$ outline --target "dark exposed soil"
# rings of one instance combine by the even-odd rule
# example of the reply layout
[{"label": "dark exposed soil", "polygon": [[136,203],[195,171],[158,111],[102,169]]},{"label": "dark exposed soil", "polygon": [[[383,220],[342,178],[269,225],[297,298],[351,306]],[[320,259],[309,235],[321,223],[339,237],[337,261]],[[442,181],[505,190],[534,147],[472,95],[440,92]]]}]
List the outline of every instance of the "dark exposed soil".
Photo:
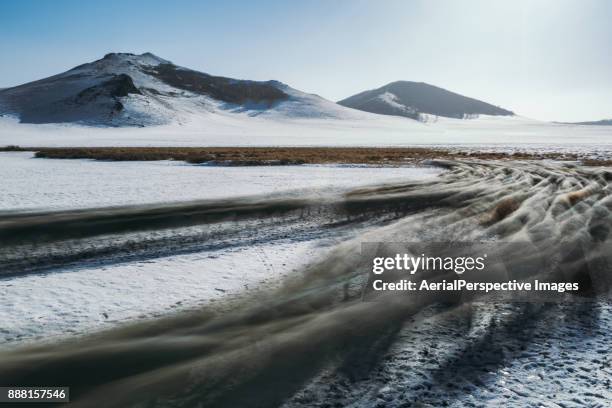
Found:
[{"label": "dark exposed soil", "polygon": [[78,94],[77,99],[89,101],[101,95],[113,97],[124,97],[130,94],[141,94],[137,87],[135,86],[131,77],[125,74],[119,74],[121,75],[116,75],[101,84],[93,86],[82,91]]},{"label": "dark exposed soil", "polygon": [[250,102],[253,103],[263,103],[268,105],[281,100],[287,99],[287,94],[276,87],[269,83],[243,80],[239,80],[211,75],[191,70],[181,69],[171,64],[160,64],[160,65],[147,72],[175,88],[177,88],[209,96],[219,100],[230,103],[242,104]]}]

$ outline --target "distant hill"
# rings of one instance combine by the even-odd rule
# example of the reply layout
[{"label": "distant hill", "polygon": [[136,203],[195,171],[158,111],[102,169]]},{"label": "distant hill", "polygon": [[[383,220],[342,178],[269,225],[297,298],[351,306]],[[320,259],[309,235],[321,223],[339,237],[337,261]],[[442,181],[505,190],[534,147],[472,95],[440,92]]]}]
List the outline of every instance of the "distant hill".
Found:
[{"label": "distant hill", "polygon": [[438,87],[421,82],[397,81],[376,89],[362,92],[337,102],[341,105],[373,113],[408,117],[414,119],[421,119],[421,114],[426,114],[454,118],[464,118],[475,115],[489,115],[504,116],[515,115],[512,111],[506,110],[479,100],[463,96]]},{"label": "distant hill", "polygon": [[612,126],[612,119],[606,119],[602,120],[596,121],[576,122],[572,124],[583,125],[591,125],[608,126]]}]

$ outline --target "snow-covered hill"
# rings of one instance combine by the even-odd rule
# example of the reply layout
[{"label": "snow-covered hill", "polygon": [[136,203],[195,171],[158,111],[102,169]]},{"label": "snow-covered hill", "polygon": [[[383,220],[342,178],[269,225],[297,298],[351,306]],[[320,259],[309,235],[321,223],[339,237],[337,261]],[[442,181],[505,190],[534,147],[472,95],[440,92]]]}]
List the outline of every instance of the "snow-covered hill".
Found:
[{"label": "snow-covered hill", "polygon": [[583,125],[589,125],[608,126],[612,126],[612,119],[605,119],[596,121],[576,122],[572,124]]},{"label": "snow-covered hill", "polygon": [[365,91],[338,102],[341,105],[378,114],[403,116],[414,119],[422,119],[422,115],[431,115],[462,119],[471,117],[475,115],[512,116],[513,112],[473,98],[466,97],[426,83],[405,81],[396,81],[374,90]]},{"label": "snow-covered hill", "polygon": [[267,115],[295,118],[358,118],[364,116],[359,112],[345,108],[315,95],[304,93],[277,81],[250,81],[214,76],[175,65],[150,53],[138,55],[123,53],[111,53],[96,61],[78,66],[64,73],[12,88],[0,90],[0,114],[14,116],[22,123],[73,123],[92,126],[147,126],[190,122],[194,117],[218,113],[242,113],[250,116]]}]

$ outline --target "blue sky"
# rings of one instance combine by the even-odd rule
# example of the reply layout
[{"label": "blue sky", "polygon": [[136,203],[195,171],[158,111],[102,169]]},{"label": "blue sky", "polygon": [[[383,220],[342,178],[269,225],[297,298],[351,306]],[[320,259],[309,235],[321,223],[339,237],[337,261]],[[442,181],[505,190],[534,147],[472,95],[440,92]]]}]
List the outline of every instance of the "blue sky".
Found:
[{"label": "blue sky", "polygon": [[260,80],[277,79],[297,88],[335,100],[397,80],[423,81],[511,109],[522,115],[539,119],[576,121],[612,117],[612,1],[602,0],[436,0],[230,1],[112,1],[76,1],[68,0],[40,1],[5,1],[0,1],[0,87],[13,86],[61,72],[79,64],[100,58],[107,52],[152,52],[179,65],[219,75]]}]

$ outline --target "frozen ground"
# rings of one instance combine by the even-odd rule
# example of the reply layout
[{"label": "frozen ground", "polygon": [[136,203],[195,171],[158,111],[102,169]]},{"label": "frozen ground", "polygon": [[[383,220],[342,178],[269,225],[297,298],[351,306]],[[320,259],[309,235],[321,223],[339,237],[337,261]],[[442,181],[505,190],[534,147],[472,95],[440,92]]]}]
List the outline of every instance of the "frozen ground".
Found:
[{"label": "frozen ground", "polygon": [[[133,244],[119,255],[76,267],[57,268],[48,273],[17,276],[0,280],[0,341],[12,343],[47,337],[86,332],[130,320],[158,315],[207,303],[220,297],[239,293],[266,283],[276,281],[316,257],[332,234],[307,236],[305,226],[295,225],[283,231],[283,225],[274,225],[274,232],[261,226],[243,230],[238,236],[227,238],[223,249],[199,247],[180,255],[166,256],[171,250],[164,251],[169,242],[154,244],[162,239],[171,240],[176,234],[184,252],[198,230],[147,233],[117,240],[114,247],[125,246],[130,240],[144,242],[145,259],[139,259]],[[441,173],[440,168],[333,166],[221,167],[192,165],[170,161],[148,162],[106,162],[87,160],[67,160],[37,159],[29,152],[0,153],[0,210],[12,211],[98,207],[272,194],[291,190],[313,192],[331,189],[342,190],[358,186],[429,178]],[[99,242],[91,241],[89,247],[109,245],[116,238],[105,236]],[[248,239],[253,239],[249,246],[235,246]],[[30,261],[35,257],[35,249],[29,249]]]},{"label": "frozen ground", "polygon": [[[164,406],[163,385],[177,384],[171,399],[176,406],[224,406],[252,406],[321,407],[340,406],[363,407],[608,407],[610,402],[612,306],[608,298],[581,297],[554,304],[421,304],[407,296],[363,303],[354,272],[355,252],[363,241],[438,240],[464,241],[495,238],[513,266],[523,267],[523,254],[514,254],[505,241],[530,239],[543,259],[556,259],[578,241],[588,257],[561,257],[559,267],[547,272],[587,275],[597,290],[609,284],[610,191],[604,170],[551,162],[496,162],[466,161],[455,163],[453,170],[417,182],[401,172],[390,189],[367,189],[330,203],[282,213],[275,197],[250,217],[164,230],[150,230],[144,221],[122,235],[95,234],[100,221],[95,212],[79,226],[73,241],[53,240],[53,231],[38,246],[14,244],[5,234],[0,251],[1,267],[14,266],[14,254],[27,258],[14,275],[0,280],[0,332],[6,359],[0,373],[9,379],[75,381],[83,387],[75,392],[77,403],[88,404],[87,392],[101,392],[111,406],[134,406],[121,398]],[[151,333],[126,330],[107,333],[104,342],[79,338],[72,342],[42,345],[33,351],[20,351],[13,346],[37,339],[79,334],[148,317],[165,315],[244,294],[255,294],[249,303],[209,321],[204,317],[184,322],[179,314]],[[26,153],[4,155],[24,164],[71,166],[64,177],[68,184],[82,166],[93,166],[86,179],[122,183],[122,172],[106,174],[102,169],[124,163],[30,159]],[[298,167],[305,172],[328,170],[345,185],[391,181],[384,176],[403,169],[381,169],[380,179],[367,178],[360,168]],[[136,171],[134,180],[159,177],[154,167],[210,171],[220,178],[225,169],[165,163],[125,163],[151,168]],[[105,378],[74,379],[73,363],[95,371],[103,360]],[[282,277],[304,276],[281,290],[261,293],[252,289],[278,287]],[[37,259],[58,262],[42,273],[31,269]],[[250,202],[237,198],[224,211],[229,214]],[[272,177],[272,184],[288,186],[287,177]],[[127,196],[130,190],[107,188],[116,195]],[[31,370],[33,358],[44,359],[35,372]],[[303,178],[302,190],[317,187]],[[71,252],[81,254],[75,259],[62,258]],[[78,205],[96,204],[100,196]],[[83,193],[96,189],[81,183]],[[225,184],[217,180],[212,184],[223,190]],[[93,236],[80,236],[80,231],[91,231]],[[253,168],[256,172],[282,168]],[[204,178],[194,185],[212,183]],[[194,382],[185,388],[184,377]],[[67,198],[60,207],[71,207]],[[175,184],[163,185],[170,192]],[[197,235],[209,228],[210,235]]]},{"label": "frozen ground", "polygon": [[507,117],[483,116],[473,119],[430,118],[430,122],[424,123],[405,118],[372,114],[363,118],[311,118],[305,119],[281,117],[270,115],[252,117],[246,114],[234,113],[219,114],[198,116],[186,124],[137,128],[102,128],[67,125],[41,125],[19,124],[14,118],[0,117],[0,145],[43,146],[429,146],[452,147],[470,149],[586,152],[596,154],[610,153],[612,149],[612,127],[557,124],[538,121],[517,116]]},{"label": "frozen ground", "polygon": [[379,351],[364,350],[361,363],[331,366],[284,404],[285,408],[344,406],[359,407],[558,407],[566,408],[607,407],[612,399],[612,364],[609,331],[612,326],[612,304],[606,300],[600,302],[588,302],[557,304],[512,304],[478,303],[463,309],[446,311],[428,308],[396,331],[388,341],[395,343],[380,355],[373,355]]},{"label": "frozen ground", "polygon": [[269,287],[310,260],[319,256],[317,242],[285,242],[272,244],[254,245],[248,247],[211,251],[146,260],[74,269],[57,270],[52,273],[30,275],[0,280],[0,343],[14,343],[80,334],[114,326],[118,323],[157,316],[191,308],[250,291],[259,287]]},{"label": "frozen ground", "polygon": [[172,161],[140,162],[107,162],[88,160],[71,160],[37,159],[29,152],[0,153],[0,210],[20,210],[98,207],[202,199],[209,199],[273,193],[290,190],[309,190],[325,188],[345,189],[357,186],[410,179],[422,179],[440,174],[440,169],[407,167],[384,168],[351,166],[283,166],[227,167],[201,166]]}]

